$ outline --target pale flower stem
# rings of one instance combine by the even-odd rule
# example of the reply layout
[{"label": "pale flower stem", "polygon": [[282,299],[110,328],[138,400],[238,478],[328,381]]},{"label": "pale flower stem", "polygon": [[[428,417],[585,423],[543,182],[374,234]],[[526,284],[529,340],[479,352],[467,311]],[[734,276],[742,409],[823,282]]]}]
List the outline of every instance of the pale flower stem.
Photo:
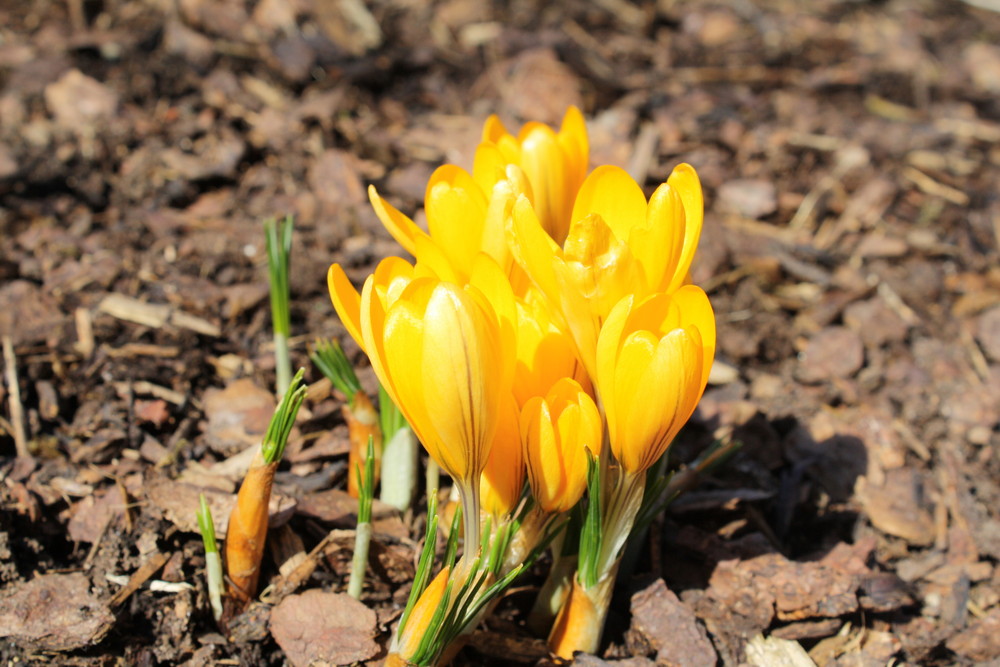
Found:
[{"label": "pale flower stem", "polygon": [[531,630],[540,635],[550,628],[571,589],[574,574],[577,567],[577,557],[573,555],[559,555],[562,540],[560,535],[553,543],[552,549],[553,555],[553,563],[527,619],[527,625]]},{"label": "pale flower stem", "polygon": [[365,571],[367,566],[369,548],[372,532],[372,524],[368,522],[358,524],[356,531],[355,545],[348,587],[348,594],[355,599],[359,599],[363,588]]},{"label": "pale flower stem", "polygon": [[274,336],[276,375],[276,393],[279,398],[284,395],[288,388],[291,380],[291,362],[287,335],[275,332]]},{"label": "pale flower stem", "polygon": [[478,483],[456,482],[461,497],[464,527],[463,537],[465,542],[461,560],[467,562],[478,552],[480,544],[480,497]]},{"label": "pale flower stem", "polygon": [[432,458],[428,458],[428,461],[425,472],[425,491],[427,497],[437,492],[440,487],[440,468],[436,461]]},{"label": "pale flower stem", "polygon": [[599,570],[601,579],[611,570],[617,571],[623,548],[627,540],[641,505],[645,484],[645,477],[643,473],[631,474],[619,469],[611,485],[611,490],[604,508],[602,522],[605,532],[599,561]]},{"label": "pale flower stem", "polygon": [[215,620],[218,621],[221,617],[223,613],[222,595],[223,581],[223,568],[219,551],[206,553],[206,572],[209,598]]},{"label": "pale flower stem", "polygon": [[413,432],[407,425],[397,431],[390,439],[383,444],[381,479],[381,501],[391,505],[401,511],[405,511],[411,504],[417,484],[417,440]]}]

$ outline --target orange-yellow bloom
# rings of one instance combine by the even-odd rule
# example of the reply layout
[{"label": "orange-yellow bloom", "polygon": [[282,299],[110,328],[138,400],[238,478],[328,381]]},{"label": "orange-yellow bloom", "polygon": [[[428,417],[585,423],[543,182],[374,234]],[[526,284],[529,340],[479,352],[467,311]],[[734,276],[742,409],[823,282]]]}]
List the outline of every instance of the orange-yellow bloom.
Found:
[{"label": "orange-yellow bloom", "polygon": [[558,134],[544,123],[530,122],[522,127],[516,138],[509,133],[497,116],[491,116],[484,126],[481,145],[477,148],[472,174],[484,192],[490,192],[495,184],[505,177],[505,167],[512,164],[521,167],[530,185],[530,198],[545,230],[558,243],[563,243],[569,229],[575,196],[587,173],[589,157],[589,146],[585,122],[579,109],[571,107],[566,111]]},{"label": "orange-yellow bloom", "polygon": [[512,394],[508,396],[502,408],[495,440],[485,467],[482,474],[480,483],[482,508],[496,519],[500,519],[515,510],[520,500],[524,484],[525,469],[518,427],[518,409]]},{"label": "orange-yellow bloom", "polygon": [[595,360],[598,332],[612,308],[622,297],[631,294],[641,298],[657,292],[672,292],[684,283],[701,232],[703,209],[700,181],[692,167],[681,164],[647,201],[637,183],[623,169],[605,165],[594,170],[583,183],[574,204],[568,236],[560,247],[549,237],[531,204],[524,195],[519,196],[508,219],[508,238],[514,257],[537,286],[559,310],[576,345],[581,359],[592,378],[596,371]]},{"label": "orange-yellow bloom", "polygon": [[427,586],[421,594],[407,619],[406,625],[401,633],[397,635],[393,652],[396,664],[410,664],[406,662],[415,655],[434,615],[447,589],[449,581],[450,568],[444,567]]},{"label": "orange-yellow bloom", "polygon": [[577,503],[586,487],[588,462],[587,457],[588,450],[596,456],[600,454],[603,430],[601,418],[594,399],[572,378],[563,378],[554,385],[545,397],[534,397],[526,403],[521,414],[521,433],[529,481],[534,498],[543,511],[556,513],[569,510]]},{"label": "orange-yellow bloom", "polygon": [[704,391],[714,356],[716,335],[714,313],[706,295],[699,287],[687,285],[672,294],[659,293],[642,300],[630,295],[622,299],[612,310],[602,328],[597,348],[597,374],[595,381],[606,415],[612,452],[627,473],[641,473],[660,458],[685,422],[689,419]]}]

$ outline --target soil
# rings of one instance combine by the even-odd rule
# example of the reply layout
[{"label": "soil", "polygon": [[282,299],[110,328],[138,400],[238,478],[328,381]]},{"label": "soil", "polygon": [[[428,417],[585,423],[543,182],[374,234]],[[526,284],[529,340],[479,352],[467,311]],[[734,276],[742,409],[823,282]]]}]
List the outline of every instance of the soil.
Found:
[{"label": "soil", "polygon": [[[353,505],[343,497],[346,432],[336,398],[307,359],[315,337],[338,337],[371,390],[375,379],[331,308],[324,273],[335,260],[359,283],[381,257],[402,252],[380,226],[366,199],[369,183],[417,220],[427,177],[443,161],[468,167],[485,117],[496,112],[512,129],[528,119],[557,124],[568,104],[581,106],[589,122],[593,162],[625,166],[650,192],[682,161],[695,165],[706,189],[706,221],[692,278],[710,293],[720,324],[718,363],[698,413],[672,448],[672,463],[681,467],[717,437],[742,442],[739,454],[668,508],[619,582],[600,657],[577,656],[578,665],[777,665],[774,651],[814,665],[1000,665],[1000,84],[1000,9],[995,2],[704,2],[396,0],[325,2],[321,0],[84,0],[17,2],[0,1],[0,332],[5,348],[0,401],[0,656],[6,664],[105,665],[379,663],[411,581],[425,508],[380,516],[360,612],[343,599],[349,567]],[[314,383],[279,476],[264,579],[277,587],[225,633],[212,621],[204,583],[204,554],[192,519],[198,492],[211,488],[223,508],[239,482],[237,453],[258,439],[271,410],[274,375],[262,219],[295,216],[291,274],[293,359]],[[544,574],[544,563],[517,585],[454,661],[458,665],[551,664],[543,644],[525,628],[525,613]],[[288,629],[312,615],[332,623],[336,651]],[[312,572],[292,586],[286,564],[314,551]]]}]

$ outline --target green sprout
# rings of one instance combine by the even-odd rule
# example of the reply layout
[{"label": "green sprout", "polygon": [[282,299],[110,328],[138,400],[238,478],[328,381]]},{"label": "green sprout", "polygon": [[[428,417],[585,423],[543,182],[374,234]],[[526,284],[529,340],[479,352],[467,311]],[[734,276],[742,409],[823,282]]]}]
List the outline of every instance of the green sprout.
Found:
[{"label": "green sprout", "polygon": [[281,396],[287,391],[291,378],[291,365],[288,341],[290,335],[289,288],[289,264],[293,227],[293,217],[287,216],[280,224],[274,219],[266,220],[264,224],[270,283],[270,296],[272,311],[272,321],[274,336],[276,371],[276,393]]},{"label": "green sprout", "polygon": [[222,596],[223,578],[222,560],[217,545],[213,520],[210,509],[204,494],[200,494],[200,507],[196,514],[197,521],[205,549],[206,565],[206,575],[209,598],[215,620],[219,621],[223,612]]}]

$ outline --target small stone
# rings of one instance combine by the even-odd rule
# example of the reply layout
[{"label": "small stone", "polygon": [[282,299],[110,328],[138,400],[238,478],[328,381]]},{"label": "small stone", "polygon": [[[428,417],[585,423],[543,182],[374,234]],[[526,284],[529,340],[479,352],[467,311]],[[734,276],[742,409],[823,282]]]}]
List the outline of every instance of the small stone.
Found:
[{"label": "small stone", "polygon": [[979,316],[976,323],[977,329],[976,336],[980,343],[986,355],[995,361],[1000,362],[1000,306],[998,306],[986,311]]},{"label": "small stone", "polygon": [[850,377],[862,367],[864,360],[864,348],[860,336],[852,330],[839,326],[833,326],[822,330],[811,338],[799,359],[798,377],[802,382],[815,383],[826,381],[835,378],[845,379]]},{"label": "small stone", "polygon": [[898,342],[905,339],[908,328],[906,323],[897,312],[890,308],[880,296],[876,296],[868,300],[853,302],[846,307],[843,316],[844,321],[847,326],[858,333],[865,344],[870,347],[878,347],[889,342]]},{"label": "small stone", "polygon": [[976,88],[983,92],[991,94],[1000,93],[1000,49],[997,45],[981,42],[977,42],[967,46],[963,54],[965,67]]},{"label": "small stone", "polygon": [[116,93],[97,80],[85,75],[77,69],[71,69],[57,81],[46,86],[44,93],[46,105],[58,124],[68,129],[81,130],[99,120],[106,120],[115,115],[119,104],[119,99]]},{"label": "small stone", "polygon": [[776,188],[773,182],[765,180],[751,179],[739,179],[726,182],[718,190],[719,205],[721,209],[754,219],[765,217],[776,211],[778,205]]}]

